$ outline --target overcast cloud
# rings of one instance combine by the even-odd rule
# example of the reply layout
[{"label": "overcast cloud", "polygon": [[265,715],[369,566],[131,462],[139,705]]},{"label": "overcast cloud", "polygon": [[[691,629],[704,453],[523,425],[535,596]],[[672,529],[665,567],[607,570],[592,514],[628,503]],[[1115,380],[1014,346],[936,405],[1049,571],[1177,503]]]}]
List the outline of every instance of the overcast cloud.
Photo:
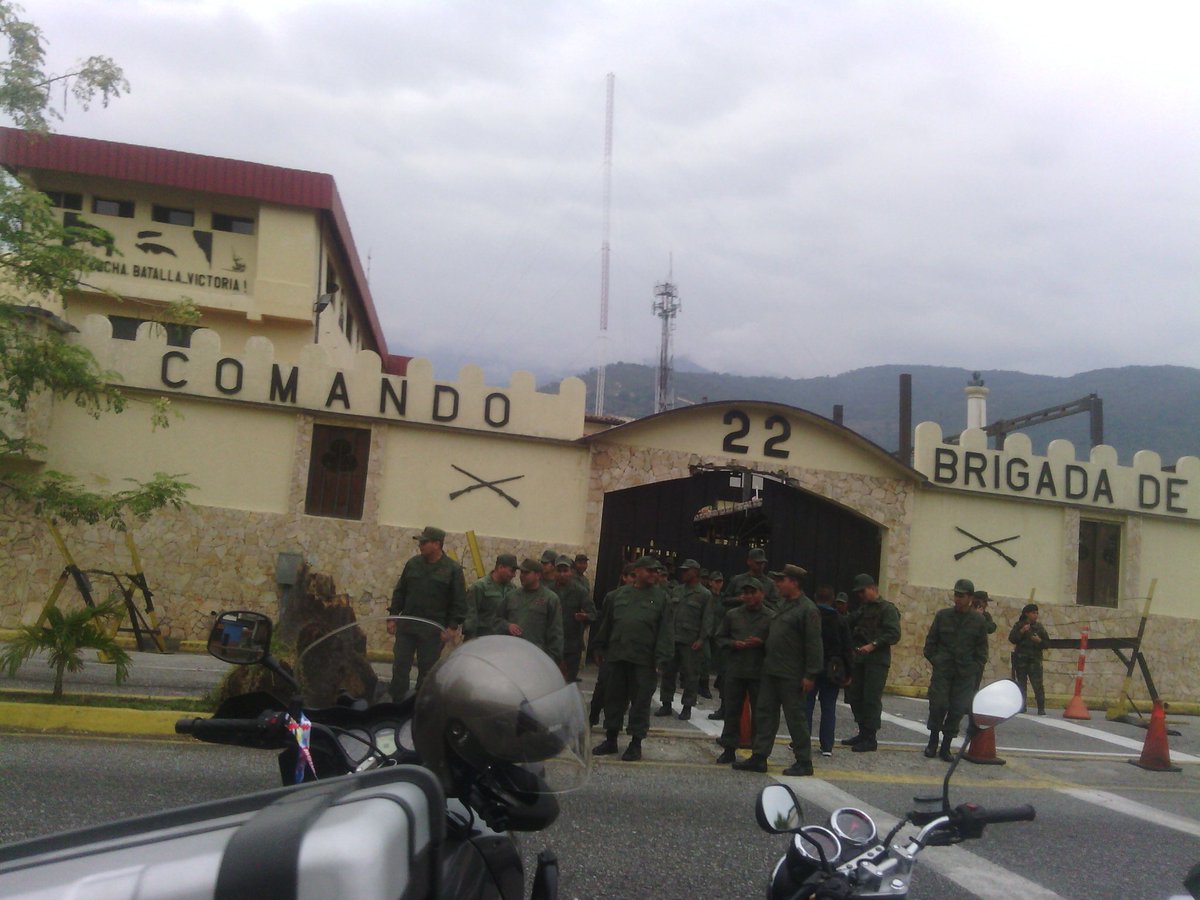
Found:
[{"label": "overcast cloud", "polygon": [[721,371],[808,377],[880,363],[924,363],[1057,374],[1128,364],[1200,365],[1200,53],[1200,6],[1192,2],[669,2],[233,2],[229,0],[27,0],[26,13],[48,33],[55,69],[92,53],[108,53],[124,66],[134,91],[107,109],[68,113],[62,132],[332,173],[347,209],[392,353],[475,359],[495,381],[512,369],[582,371],[597,362],[606,72],[616,73],[609,359],[641,362],[656,356],[659,328],[650,311],[655,283],[666,279],[671,256],[682,304],[675,353]]}]

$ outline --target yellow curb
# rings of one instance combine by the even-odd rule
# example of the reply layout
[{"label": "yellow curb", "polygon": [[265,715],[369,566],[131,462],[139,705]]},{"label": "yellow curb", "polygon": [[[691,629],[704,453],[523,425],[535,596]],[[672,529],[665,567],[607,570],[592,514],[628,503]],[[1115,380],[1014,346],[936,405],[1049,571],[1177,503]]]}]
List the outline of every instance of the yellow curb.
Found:
[{"label": "yellow curb", "polygon": [[44,733],[66,733],[157,736],[173,736],[175,721],[182,717],[193,717],[199,714],[193,712],[162,710],[140,710],[0,702],[0,728],[14,729]]}]

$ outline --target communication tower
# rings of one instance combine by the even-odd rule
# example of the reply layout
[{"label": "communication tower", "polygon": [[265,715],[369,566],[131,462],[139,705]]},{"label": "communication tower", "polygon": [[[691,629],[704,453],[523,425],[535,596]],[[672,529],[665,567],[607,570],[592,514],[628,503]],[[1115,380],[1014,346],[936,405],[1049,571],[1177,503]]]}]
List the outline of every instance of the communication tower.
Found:
[{"label": "communication tower", "polygon": [[655,298],[652,303],[652,313],[662,319],[659,363],[657,371],[655,391],[655,412],[662,412],[674,406],[672,337],[676,317],[681,307],[676,286],[672,283],[670,270],[668,280],[655,286]]}]

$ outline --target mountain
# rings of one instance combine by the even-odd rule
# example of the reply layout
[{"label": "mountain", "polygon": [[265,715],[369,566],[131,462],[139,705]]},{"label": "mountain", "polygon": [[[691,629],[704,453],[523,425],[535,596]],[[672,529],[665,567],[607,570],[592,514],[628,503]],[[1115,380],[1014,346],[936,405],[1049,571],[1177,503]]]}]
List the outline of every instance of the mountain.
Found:
[{"label": "mountain", "polygon": [[[1089,371],[1066,377],[1043,376],[1003,370],[980,372],[990,393],[987,399],[988,422],[1011,418],[1097,394],[1103,402],[1104,440],[1116,449],[1126,465],[1138,449],[1158,451],[1165,465],[1173,465],[1181,455],[1200,455],[1200,370],[1181,366],[1130,366]],[[898,447],[899,375],[908,372],[913,378],[913,422],[937,421],[948,436],[965,428],[966,404],[964,389],[973,375],[969,370],[948,367],[884,365],[858,369],[835,376],[798,379],[747,376],[676,370],[674,378],[678,406],[721,400],[756,400],[781,402],[832,418],[835,403],[844,406],[844,424],[890,451]],[[605,414],[638,418],[652,413],[655,369],[651,366],[619,363],[606,367]],[[1072,441],[1082,456],[1089,444],[1089,417],[1084,413],[1024,429],[1040,453],[1050,440],[1061,438]],[[588,409],[594,405],[595,369],[581,375],[588,387]]]}]

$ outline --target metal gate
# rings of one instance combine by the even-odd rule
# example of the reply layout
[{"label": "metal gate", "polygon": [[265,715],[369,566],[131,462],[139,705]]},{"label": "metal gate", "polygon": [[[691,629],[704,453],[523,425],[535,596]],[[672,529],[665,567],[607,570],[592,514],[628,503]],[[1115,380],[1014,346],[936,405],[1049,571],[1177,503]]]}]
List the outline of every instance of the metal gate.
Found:
[{"label": "metal gate", "polygon": [[747,553],[754,547],[763,547],[772,570],[790,562],[800,564],[810,572],[805,588],[810,595],[817,585],[826,584],[845,591],[855,575],[864,571],[878,578],[881,548],[880,528],[876,524],[833,503],[765,475],[739,470],[700,471],[689,477],[610,492],[605,495],[598,559],[595,568],[596,597],[601,597],[618,584],[621,565],[649,553],[669,563],[693,557],[703,568],[722,570],[727,579],[744,570]]}]

